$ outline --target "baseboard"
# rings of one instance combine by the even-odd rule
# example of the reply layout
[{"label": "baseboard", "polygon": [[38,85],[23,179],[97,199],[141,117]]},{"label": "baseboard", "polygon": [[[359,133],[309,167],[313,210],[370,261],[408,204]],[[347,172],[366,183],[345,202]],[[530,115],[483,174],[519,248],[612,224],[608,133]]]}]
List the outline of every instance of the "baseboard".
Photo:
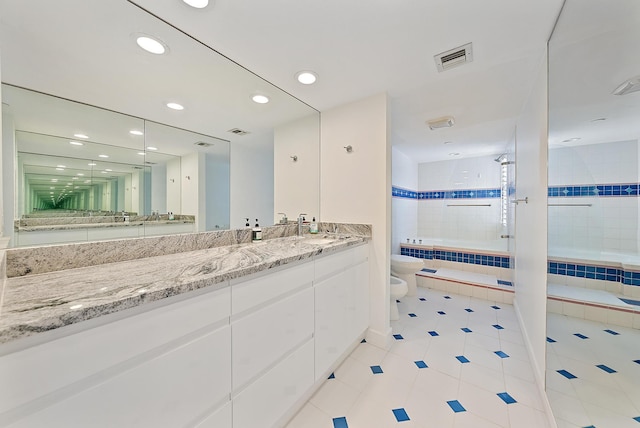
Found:
[{"label": "baseboard", "polygon": [[392,332],[392,328],[390,327],[383,332],[382,332],[369,328],[366,334],[366,341],[370,344],[385,350],[389,350],[391,348],[393,341]]},{"label": "baseboard", "polygon": [[532,351],[532,345],[527,331],[524,327],[525,325],[519,307],[518,300],[514,299],[513,304],[516,315],[525,344],[532,366],[534,373],[535,382],[538,388],[547,419],[551,428],[559,428],[554,417],[553,412],[546,393],[545,386],[545,374],[546,370],[540,370],[540,366],[537,361]]}]

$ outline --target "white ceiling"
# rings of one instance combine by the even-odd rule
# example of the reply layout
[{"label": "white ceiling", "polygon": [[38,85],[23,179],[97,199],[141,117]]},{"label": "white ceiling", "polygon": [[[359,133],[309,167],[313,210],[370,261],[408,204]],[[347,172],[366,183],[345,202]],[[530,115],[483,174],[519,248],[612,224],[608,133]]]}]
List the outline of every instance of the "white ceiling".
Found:
[{"label": "white ceiling", "polygon": [[[320,111],[382,92],[389,93],[392,124],[392,145],[419,162],[451,159],[449,153],[456,152],[465,157],[500,153],[513,133],[515,123],[540,69],[545,46],[563,0],[395,0],[309,1],[217,0],[204,9],[193,9],[179,0],[135,0],[136,4],[163,19]],[[215,88],[216,74],[202,72],[216,66],[215,58],[198,45],[147,16],[128,14],[135,6],[123,0],[72,0],[19,2],[2,0],[2,80],[234,141],[235,137],[225,132],[230,127],[250,128],[255,132],[264,132],[269,124],[311,111],[294,103],[280,111],[252,104],[243,92],[264,91],[277,98],[281,96],[276,88],[257,78],[232,88]],[[432,55],[472,41],[475,61],[443,73],[438,73]],[[170,47],[170,54],[154,59],[134,46],[131,34],[136,31],[152,33],[164,39]],[[235,103],[246,121],[229,109],[211,111],[198,99],[179,99],[190,92],[239,97]],[[424,121],[447,115],[455,116],[455,127],[431,132]],[[320,76],[317,84],[305,87],[294,80],[296,71],[311,68]],[[160,107],[152,114],[150,104],[159,106],[176,97],[190,107],[178,115]],[[131,60],[154,71],[149,75],[135,74],[133,65],[122,60],[123,52]],[[126,97],[133,85],[141,89],[139,98]],[[176,81],[171,77],[189,71],[189,78]],[[98,16],[98,22],[83,20],[84,15]],[[120,90],[103,90],[121,81]],[[218,128],[214,119],[226,118]],[[18,59],[21,67],[12,67]]]}]

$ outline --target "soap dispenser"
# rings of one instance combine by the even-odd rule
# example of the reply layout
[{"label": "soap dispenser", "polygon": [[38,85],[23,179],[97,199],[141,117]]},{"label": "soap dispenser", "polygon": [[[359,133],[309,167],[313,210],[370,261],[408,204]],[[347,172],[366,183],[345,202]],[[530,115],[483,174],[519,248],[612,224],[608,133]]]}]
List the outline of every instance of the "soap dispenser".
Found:
[{"label": "soap dispenser", "polygon": [[313,217],[310,226],[310,233],[313,234],[317,234],[318,232],[318,225],[317,225],[315,217]]},{"label": "soap dispenser", "polygon": [[254,228],[252,230],[252,242],[256,243],[257,242],[261,242],[262,238],[262,230],[259,225],[258,220],[259,219],[256,219],[256,223]]}]

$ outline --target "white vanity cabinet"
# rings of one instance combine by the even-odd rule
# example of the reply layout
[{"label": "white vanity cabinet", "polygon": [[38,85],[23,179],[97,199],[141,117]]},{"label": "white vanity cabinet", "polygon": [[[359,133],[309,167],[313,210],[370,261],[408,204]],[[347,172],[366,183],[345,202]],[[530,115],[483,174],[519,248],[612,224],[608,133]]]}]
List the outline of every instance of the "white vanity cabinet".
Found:
[{"label": "white vanity cabinet", "polygon": [[362,337],[369,324],[368,244],[364,244],[233,280],[217,291],[201,290],[150,304],[151,310],[138,307],[118,319],[15,352],[0,352],[0,427],[167,427],[234,428],[277,427],[286,422]]}]

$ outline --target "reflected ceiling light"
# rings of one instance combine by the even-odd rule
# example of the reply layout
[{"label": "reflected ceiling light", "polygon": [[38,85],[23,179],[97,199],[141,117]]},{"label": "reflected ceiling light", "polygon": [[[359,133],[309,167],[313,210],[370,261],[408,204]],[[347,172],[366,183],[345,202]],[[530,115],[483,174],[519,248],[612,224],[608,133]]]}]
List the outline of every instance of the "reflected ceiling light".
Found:
[{"label": "reflected ceiling light", "polygon": [[136,154],[144,156],[145,155],[147,154],[144,152],[139,152]]},{"label": "reflected ceiling light", "polygon": [[74,141],[70,141],[69,143],[72,145],[79,146],[83,146],[84,144],[85,143]]},{"label": "reflected ceiling light", "polygon": [[167,45],[155,38],[148,35],[138,35],[136,39],[136,44],[147,52],[159,55],[164,54],[168,49]]},{"label": "reflected ceiling light", "polygon": [[75,186],[74,189],[79,189],[79,186]]},{"label": "reflected ceiling light", "polygon": [[565,143],[573,142],[577,141],[581,139],[580,137],[575,137],[573,138],[568,139],[561,141]]},{"label": "reflected ceiling light", "polygon": [[77,176],[84,176],[84,173],[77,173]]},{"label": "reflected ceiling light", "polygon": [[56,167],[58,168],[54,168],[59,171],[64,171],[65,169],[60,167]]},{"label": "reflected ceiling light", "polygon": [[140,136],[144,135],[145,134],[141,131],[137,130],[132,130],[128,132],[133,135]]},{"label": "reflected ceiling light", "polygon": [[311,71],[301,71],[296,74],[296,78],[299,83],[306,85],[310,85],[316,82],[318,77],[317,74]]},{"label": "reflected ceiling light", "polygon": [[636,76],[629,79],[619,85],[611,94],[618,95],[624,95],[635,92],[640,91],[640,76]]},{"label": "reflected ceiling light", "polygon": [[154,151],[159,150],[155,147],[149,146],[148,145],[147,150],[151,150]]},{"label": "reflected ceiling light", "polygon": [[166,104],[167,107],[172,109],[175,110],[183,110],[184,108],[183,106],[177,103],[171,102],[170,102]]},{"label": "reflected ceiling light", "polygon": [[109,156],[104,154],[100,154],[99,157],[102,158],[108,158]]},{"label": "reflected ceiling light", "polygon": [[55,187],[50,187],[50,189],[55,190]]},{"label": "reflected ceiling light", "polygon": [[49,192],[50,194],[54,194],[54,192]]},{"label": "reflected ceiling light", "polygon": [[95,166],[98,164],[91,162],[93,163],[89,163],[88,166]]},{"label": "reflected ceiling light", "polygon": [[50,180],[53,182],[57,182],[58,180],[59,179],[54,179],[56,178]]},{"label": "reflected ceiling light", "polygon": [[66,168],[66,166],[64,165],[57,165],[57,168]]},{"label": "reflected ceiling light", "polygon": [[197,8],[199,9],[204,8],[209,4],[209,0],[183,0],[184,3],[192,7]]},{"label": "reflected ceiling light", "polygon": [[105,168],[107,169],[103,170],[107,172],[112,172],[112,169]]},{"label": "reflected ceiling light", "polygon": [[450,155],[448,156],[458,156],[461,154],[457,152],[453,152],[448,154]]},{"label": "reflected ceiling light", "polygon": [[82,139],[87,139],[90,137],[85,134],[83,134],[77,133],[79,134],[74,134],[74,137]]},{"label": "reflected ceiling light", "polygon": [[92,181],[90,180],[85,180],[84,183],[89,183]]},{"label": "reflected ceiling light", "polygon": [[269,97],[259,94],[257,94],[252,96],[252,100],[257,103],[260,104],[265,104],[269,102],[270,101]]},{"label": "reflected ceiling light", "polygon": [[106,174],[108,172],[106,171],[101,171],[102,174]]},{"label": "reflected ceiling light", "polygon": [[72,177],[72,180],[77,180],[80,178],[76,177]]},{"label": "reflected ceiling light", "polygon": [[446,141],[442,144],[449,145],[447,144],[451,144],[454,142],[450,141]]}]

